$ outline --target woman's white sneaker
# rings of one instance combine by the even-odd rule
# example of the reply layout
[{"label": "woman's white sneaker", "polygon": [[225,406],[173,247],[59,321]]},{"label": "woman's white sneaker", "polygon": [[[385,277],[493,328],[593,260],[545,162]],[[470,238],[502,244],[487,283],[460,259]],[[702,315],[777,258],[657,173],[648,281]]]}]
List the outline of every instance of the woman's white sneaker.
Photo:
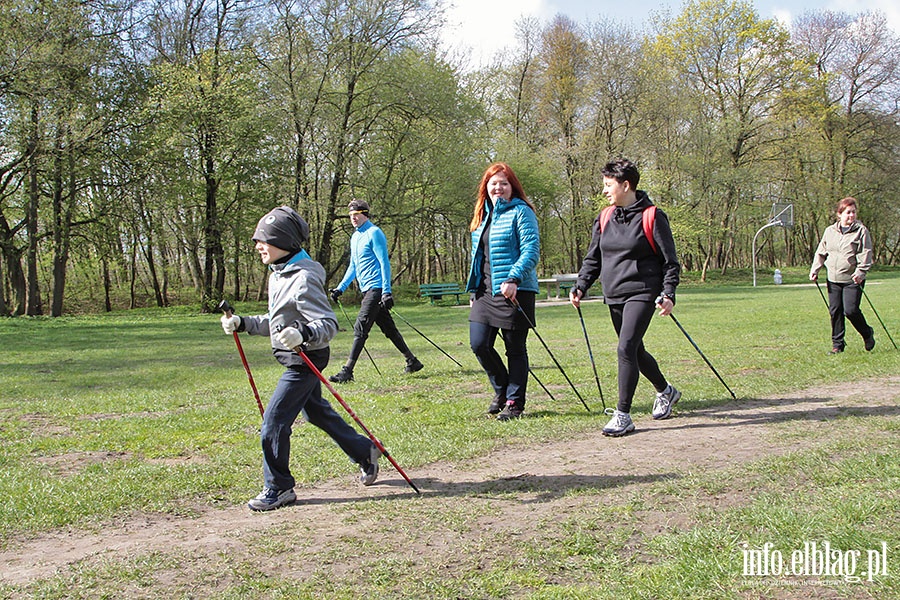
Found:
[{"label": "woman's white sneaker", "polygon": [[665,419],[670,417],[674,406],[683,395],[669,383],[666,389],[662,392],[657,393],[652,412],[652,418],[658,420]]},{"label": "woman's white sneaker", "polygon": [[626,413],[615,410],[612,418],[603,429],[601,433],[606,436],[617,437],[623,436],[629,432],[633,431],[635,427],[629,413]]}]

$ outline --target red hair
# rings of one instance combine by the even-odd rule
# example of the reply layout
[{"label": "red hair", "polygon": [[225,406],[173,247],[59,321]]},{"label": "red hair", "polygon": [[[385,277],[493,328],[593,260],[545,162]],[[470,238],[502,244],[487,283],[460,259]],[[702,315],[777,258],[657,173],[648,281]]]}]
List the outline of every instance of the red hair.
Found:
[{"label": "red hair", "polygon": [[839,201],[837,208],[837,214],[840,215],[848,206],[852,206],[858,210],[858,206],[857,201],[854,197],[846,197]]},{"label": "red hair", "polygon": [[522,199],[531,209],[536,211],[535,207],[532,202],[528,199],[519,180],[513,171],[506,163],[497,162],[490,165],[486,170],[479,185],[473,216],[470,226],[470,231],[476,230],[481,224],[483,217],[485,203],[489,197],[487,186],[490,179],[496,174],[501,173],[507,178],[512,188],[512,197]]}]

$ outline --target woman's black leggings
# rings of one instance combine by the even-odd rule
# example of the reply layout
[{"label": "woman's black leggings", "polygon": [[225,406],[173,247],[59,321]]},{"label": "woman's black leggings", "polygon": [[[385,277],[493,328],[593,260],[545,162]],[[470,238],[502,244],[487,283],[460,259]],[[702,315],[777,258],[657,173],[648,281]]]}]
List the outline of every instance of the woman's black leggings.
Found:
[{"label": "woman's black leggings", "polygon": [[667,381],[661,372],[655,359],[644,349],[643,338],[655,311],[655,304],[651,301],[628,301],[623,304],[609,305],[610,316],[619,339],[617,348],[618,362],[618,387],[619,395],[617,409],[622,412],[630,413],[633,397],[638,384],[639,375],[643,374],[654,386],[658,393],[664,391],[667,386]]},{"label": "woman's black leggings", "polygon": [[874,332],[867,322],[860,308],[865,281],[861,284],[851,283],[839,283],[828,281],[827,286],[829,301],[829,309],[832,327],[832,346],[841,350],[845,349],[845,316],[864,339],[871,338]]}]

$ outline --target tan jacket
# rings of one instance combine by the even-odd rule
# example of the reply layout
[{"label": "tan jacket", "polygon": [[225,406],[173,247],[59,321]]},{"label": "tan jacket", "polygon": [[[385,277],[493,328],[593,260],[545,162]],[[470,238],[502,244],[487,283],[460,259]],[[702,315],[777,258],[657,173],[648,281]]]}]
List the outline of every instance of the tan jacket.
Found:
[{"label": "tan jacket", "polygon": [[811,278],[818,272],[823,265],[826,267],[828,280],[837,283],[851,283],[854,275],[864,278],[873,263],[873,244],[871,236],[867,228],[860,221],[855,221],[846,234],[841,232],[839,222],[827,227],[815,252],[810,274]]}]

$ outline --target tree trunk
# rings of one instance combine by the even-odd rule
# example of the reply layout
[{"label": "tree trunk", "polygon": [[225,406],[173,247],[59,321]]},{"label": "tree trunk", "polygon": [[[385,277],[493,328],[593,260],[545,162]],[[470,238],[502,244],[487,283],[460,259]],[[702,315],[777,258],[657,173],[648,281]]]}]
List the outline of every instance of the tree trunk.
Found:
[{"label": "tree trunk", "polygon": [[109,266],[107,259],[104,256],[101,260],[102,276],[104,292],[104,307],[106,312],[112,312],[111,298],[110,296],[111,288],[111,284]]},{"label": "tree trunk", "polygon": [[10,316],[7,305],[5,291],[6,293],[6,287],[4,277],[4,272],[2,267],[3,259],[2,255],[0,255],[0,316]]},{"label": "tree trunk", "polygon": [[[66,127],[60,124],[60,134],[57,138],[57,155],[54,186],[53,201],[54,233],[53,280],[51,307],[51,317],[58,317],[62,315],[65,294],[66,280],[66,269],[70,252],[71,208],[74,203],[77,186],[75,178],[75,161],[71,138]],[[68,179],[67,190],[64,195],[62,187],[63,172],[62,165],[62,155],[64,150],[67,158]],[[62,131],[66,131],[67,142],[64,148],[62,143]]]},{"label": "tree trunk", "polygon": [[40,194],[38,179],[38,155],[39,117],[36,101],[32,106],[31,115],[31,129],[27,152],[28,158],[27,164],[28,176],[28,199],[26,207],[26,226],[27,242],[26,259],[27,279],[26,302],[26,315],[31,316],[43,315],[39,284],[39,277],[37,263],[38,239],[38,209]]}]

